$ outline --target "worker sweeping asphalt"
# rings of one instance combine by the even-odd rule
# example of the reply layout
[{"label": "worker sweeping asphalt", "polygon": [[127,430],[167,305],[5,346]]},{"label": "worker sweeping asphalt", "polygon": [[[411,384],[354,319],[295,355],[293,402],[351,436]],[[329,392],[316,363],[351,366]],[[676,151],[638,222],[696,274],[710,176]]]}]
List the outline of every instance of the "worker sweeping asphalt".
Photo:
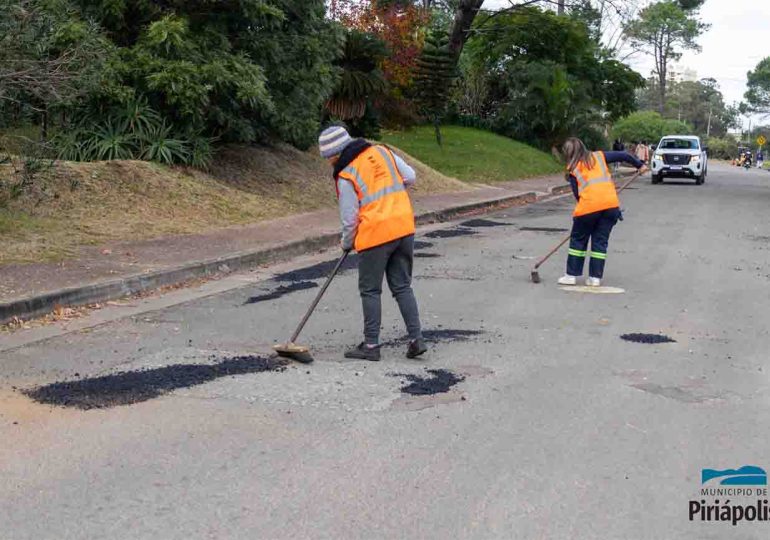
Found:
[{"label": "worker sweeping asphalt", "polygon": [[344,127],[335,126],[324,129],[319,138],[319,151],[332,167],[338,197],[342,227],[341,246],[343,250],[355,249],[358,253],[359,290],[362,302],[364,321],[364,341],[354,348],[345,352],[345,358],[380,361],[379,337],[381,326],[381,297],[383,277],[387,279],[388,285],[398,305],[409,335],[409,341],[406,353],[407,358],[414,358],[427,351],[422,335],[417,303],[411,286],[415,227],[414,213],[406,187],[414,184],[416,179],[415,171],[387,147],[372,144],[362,139],[353,139]]},{"label": "worker sweeping asphalt", "polygon": [[613,151],[605,152],[601,151],[590,152],[579,138],[569,138],[564,144],[562,149],[567,165],[567,176],[577,203],[574,211],[566,274],[557,280],[560,285],[576,285],[578,277],[583,275],[584,264],[590,238],[591,250],[588,276],[585,285],[599,287],[603,277],[609,239],[612,228],[622,216],[617,192],[607,164],[625,162],[634,166],[642,173],[647,170],[646,166],[636,157],[626,152]]}]

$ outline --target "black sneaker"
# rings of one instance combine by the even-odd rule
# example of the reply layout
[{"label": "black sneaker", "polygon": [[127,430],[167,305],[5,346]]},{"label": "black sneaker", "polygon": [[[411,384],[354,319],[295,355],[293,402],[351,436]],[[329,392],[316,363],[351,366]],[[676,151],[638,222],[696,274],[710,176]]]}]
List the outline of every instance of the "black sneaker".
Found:
[{"label": "black sneaker", "polygon": [[380,350],[379,346],[375,347],[369,347],[363,342],[355,348],[349,350],[344,353],[345,358],[366,360],[371,361],[380,361]]},{"label": "black sneaker", "polygon": [[423,339],[419,338],[420,339],[413,340],[409,343],[406,355],[406,357],[412,359],[417,357],[421,355],[427,351],[427,348]]}]

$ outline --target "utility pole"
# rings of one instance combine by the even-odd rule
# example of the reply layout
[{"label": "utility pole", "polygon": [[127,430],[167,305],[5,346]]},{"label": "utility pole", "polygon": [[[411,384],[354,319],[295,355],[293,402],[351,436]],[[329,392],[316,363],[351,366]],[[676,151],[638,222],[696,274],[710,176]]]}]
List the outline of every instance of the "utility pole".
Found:
[{"label": "utility pole", "polygon": [[564,15],[565,11],[565,0],[558,0],[558,4],[557,13],[559,15]]},{"label": "utility pole", "polygon": [[714,106],[710,107],[708,119],[707,128],[707,138],[710,137],[711,120],[712,116],[713,107]]}]

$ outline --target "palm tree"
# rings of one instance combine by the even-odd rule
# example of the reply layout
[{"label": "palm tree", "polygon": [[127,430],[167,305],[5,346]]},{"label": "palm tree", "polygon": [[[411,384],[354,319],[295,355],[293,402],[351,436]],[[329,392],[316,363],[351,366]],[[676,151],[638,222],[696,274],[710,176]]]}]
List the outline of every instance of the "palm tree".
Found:
[{"label": "palm tree", "polygon": [[388,53],[385,43],[371,34],[351,29],[347,34],[342,57],[337,61],[337,65],[341,72],[339,80],[331,97],[324,106],[329,116],[335,119],[345,121],[356,120],[363,117],[371,101],[384,94],[387,89],[387,83],[379,66]]}]

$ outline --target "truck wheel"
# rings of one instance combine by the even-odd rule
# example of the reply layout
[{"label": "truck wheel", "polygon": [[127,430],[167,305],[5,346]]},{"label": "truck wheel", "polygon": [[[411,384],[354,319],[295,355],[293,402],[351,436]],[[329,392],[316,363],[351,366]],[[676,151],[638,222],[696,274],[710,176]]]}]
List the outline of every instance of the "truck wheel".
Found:
[{"label": "truck wheel", "polygon": [[657,184],[661,183],[662,179],[662,175],[658,174],[659,175],[653,174],[652,173],[651,179],[651,183],[653,184]]},{"label": "truck wheel", "polygon": [[706,175],[705,172],[700,175],[701,176],[696,177],[696,183],[697,185],[701,185],[704,184]]}]

